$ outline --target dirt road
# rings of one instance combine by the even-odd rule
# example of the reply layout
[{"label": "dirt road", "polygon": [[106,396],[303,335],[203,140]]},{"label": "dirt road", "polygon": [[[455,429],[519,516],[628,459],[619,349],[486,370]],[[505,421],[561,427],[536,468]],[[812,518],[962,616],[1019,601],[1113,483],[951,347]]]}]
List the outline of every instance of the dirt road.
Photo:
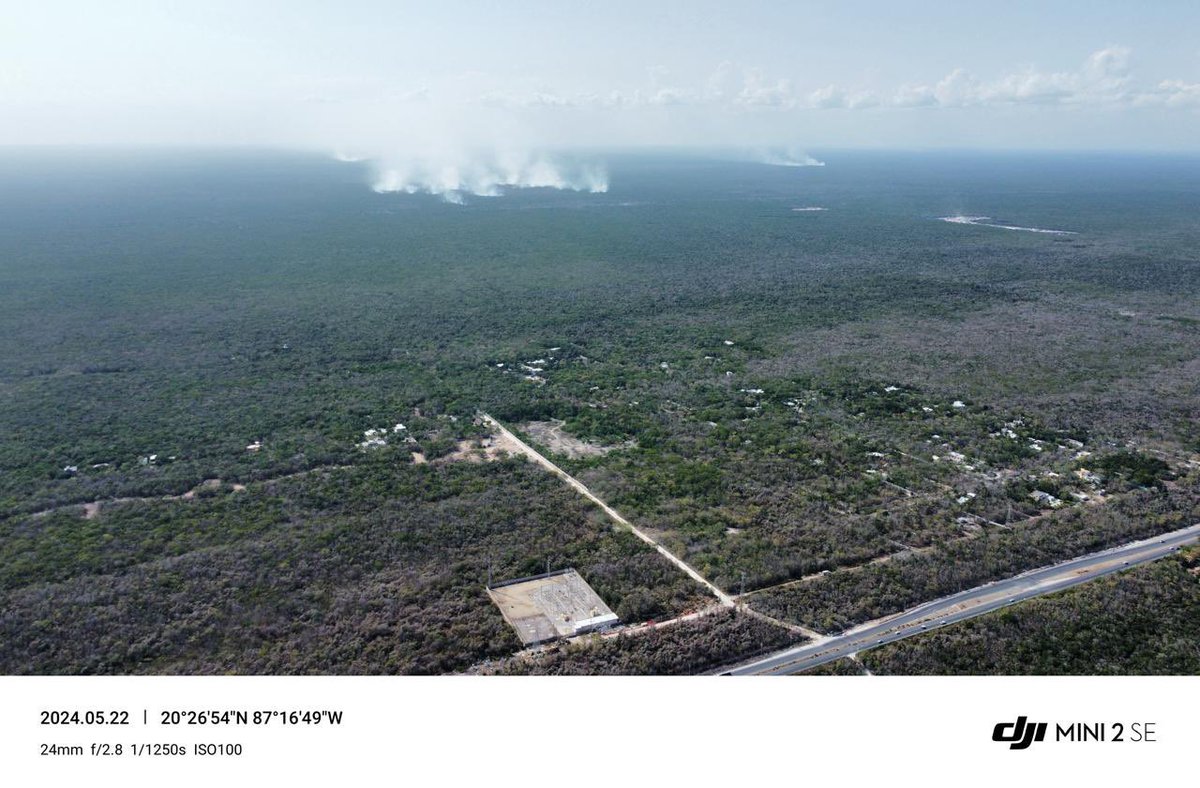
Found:
[{"label": "dirt road", "polygon": [[495,430],[498,440],[503,440],[510,448],[512,453],[523,455],[540,465],[566,482],[578,492],[601,508],[611,519],[628,529],[644,542],[651,545],[660,553],[680,569],[706,588],[726,607],[736,607],[733,598],[704,577],[691,566],[668,550],[646,533],[640,530],[588,489],[587,487],[516,436],[491,416],[482,412],[478,414],[480,420]]}]

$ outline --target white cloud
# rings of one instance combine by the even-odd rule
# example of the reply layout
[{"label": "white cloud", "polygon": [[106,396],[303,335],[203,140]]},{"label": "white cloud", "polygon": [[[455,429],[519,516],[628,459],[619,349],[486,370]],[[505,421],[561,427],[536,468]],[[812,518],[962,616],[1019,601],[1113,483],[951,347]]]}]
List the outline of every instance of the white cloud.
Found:
[{"label": "white cloud", "polygon": [[1030,66],[989,81],[981,80],[962,68],[955,69],[934,85],[905,85],[896,92],[892,104],[903,107],[947,107],[990,106],[1008,104],[1049,105],[1107,105],[1136,104],[1139,97],[1153,91],[1135,89],[1130,72],[1130,49],[1114,46],[1093,52],[1076,71],[1058,72],[1044,72]]},{"label": "white cloud", "polygon": [[695,103],[696,97],[688,91],[675,88],[660,88],[647,97],[644,102],[640,100],[640,94],[635,95],[634,104],[645,103],[655,106],[680,106]]},{"label": "white cloud", "polygon": [[882,96],[875,90],[832,84],[798,93],[793,78],[771,75],[727,61],[720,63],[704,81],[694,85],[672,83],[665,69],[651,69],[645,87],[599,93],[564,94],[545,87],[523,93],[511,90],[483,94],[475,100],[506,108],[625,109],[700,107],[724,111],[865,109],[886,106],[901,108],[961,108],[1019,104],[1032,105],[1103,105],[1193,107],[1195,85],[1178,80],[1164,80],[1154,85],[1139,87],[1132,76],[1132,52],[1128,47],[1112,46],[1094,51],[1073,71],[1042,71],[1030,65],[990,79],[982,79],[964,68],[955,68],[936,83],[904,83]]},{"label": "white cloud", "polygon": [[707,81],[704,92],[705,99],[710,102],[718,103],[728,100],[737,94],[741,89],[741,82],[735,65],[728,61],[722,61]]},{"label": "white cloud", "polygon": [[849,105],[845,91],[835,85],[828,85],[812,92],[807,96],[807,105],[814,108],[825,109],[843,108]]},{"label": "white cloud", "polygon": [[993,83],[981,86],[982,92],[979,98],[980,103],[986,104],[1007,103],[1046,104],[1071,103],[1078,94],[1078,81],[1075,75],[1067,73],[1042,73],[1030,68],[1020,72],[1008,75]]},{"label": "white cloud", "polygon": [[1130,67],[1131,50],[1127,47],[1113,46],[1091,53],[1085,65],[1085,72],[1094,80],[1122,79],[1128,74]]},{"label": "white cloud", "polygon": [[766,107],[789,108],[795,105],[790,81],[786,79],[779,79],[771,83],[765,80],[760,71],[756,70],[749,70],[744,75],[742,88],[736,99],[737,104],[749,107]]},{"label": "white cloud", "polygon": [[952,107],[969,105],[975,103],[979,100],[982,87],[977,79],[962,69],[955,69],[938,83],[927,95],[931,96],[939,105]]},{"label": "white cloud", "polygon": [[920,85],[903,85],[898,89],[891,102],[896,107],[929,107],[938,104],[934,89],[928,86]]},{"label": "white cloud", "polygon": [[1140,94],[1135,98],[1138,106],[1162,106],[1172,108],[1200,108],[1200,83],[1188,83],[1181,80],[1164,80],[1150,90]]},{"label": "white cloud", "polygon": [[868,91],[861,91],[847,95],[845,106],[849,109],[865,109],[880,106],[881,102],[877,95]]}]

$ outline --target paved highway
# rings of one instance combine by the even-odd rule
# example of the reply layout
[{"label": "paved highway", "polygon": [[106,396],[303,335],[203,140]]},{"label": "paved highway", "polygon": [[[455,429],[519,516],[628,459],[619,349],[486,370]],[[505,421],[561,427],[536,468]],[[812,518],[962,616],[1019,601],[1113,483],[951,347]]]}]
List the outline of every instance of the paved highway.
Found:
[{"label": "paved highway", "polygon": [[798,647],[725,671],[722,675],[783,675],[801,672],[848,655],[986,613],[1029,598],[1058,591],[1139,564],[1156,560],[1200,538],[1200,523],[1184,529],[1035,570],[924,604],[891,617],[859,626],[842,634]]}]

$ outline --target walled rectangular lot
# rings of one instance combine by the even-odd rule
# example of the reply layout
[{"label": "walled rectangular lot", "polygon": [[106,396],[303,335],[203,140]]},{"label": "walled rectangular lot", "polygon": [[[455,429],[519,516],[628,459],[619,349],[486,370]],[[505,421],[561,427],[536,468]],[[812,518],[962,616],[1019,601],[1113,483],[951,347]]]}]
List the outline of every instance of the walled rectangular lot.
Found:
[{"label": "walled rectangular lot", "polygon": [[617,617],[573,568],[496,584],[487,590],[504,617],[517,633],[524,645],[530,646],[616,623]]}]

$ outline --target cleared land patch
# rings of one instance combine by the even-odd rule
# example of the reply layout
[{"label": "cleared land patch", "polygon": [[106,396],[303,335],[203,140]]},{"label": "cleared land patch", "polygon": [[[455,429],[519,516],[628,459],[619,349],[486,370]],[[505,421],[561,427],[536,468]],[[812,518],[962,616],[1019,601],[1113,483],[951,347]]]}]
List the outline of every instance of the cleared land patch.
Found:
[{"label": "cleared land patch", "polygon": [[[494,440],[491,436],[466,439],[458,442],[454,450],[448,454],[432,462],[436,464],[443,464],[449,462],[481,463],[498,461],[512,455],[505,446]],[[414,453],[413,458],[414,464],[423,464],[429,461],[423,456]]]},{"label": "cleared land patch", "polygon": [[559,638],[570,637],[608,627],[617,623],[618,618],[574,569],[567,569],[493,585],[488,588],[488,594],[525,645],[535,645]]},{"label": "cleared land patch", "polygon": [[551,421],[532,421],[518,426],[518,429],[528,434],[533,441],[547,448],[550,452],[563,455],[571,459],[600,456],[621,448],[630,448],[636,444],[631,440],[619,445],[607,445],[583,440],[564,432],[565,420],[553,420]]}]

